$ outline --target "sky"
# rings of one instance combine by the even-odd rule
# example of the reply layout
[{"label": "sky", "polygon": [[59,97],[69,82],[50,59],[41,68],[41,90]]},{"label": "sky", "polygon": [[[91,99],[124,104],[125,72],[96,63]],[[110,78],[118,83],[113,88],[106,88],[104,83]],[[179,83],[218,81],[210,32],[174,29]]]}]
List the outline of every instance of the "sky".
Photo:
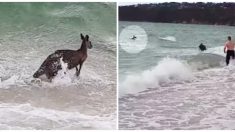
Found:
[{"label": "sky", "polygon": [[147,0],[147,2],[141,2],[141,0],[128,0],[128,2],[126,2],[123,0],[117,0],[119,1],[119,5],[123,6],[126,5],[142,4],[155,3],[171,2],[190,2],[188,3],[193,2],[213,2],[217,3],[226,2],[235,2],[235,0]]}]

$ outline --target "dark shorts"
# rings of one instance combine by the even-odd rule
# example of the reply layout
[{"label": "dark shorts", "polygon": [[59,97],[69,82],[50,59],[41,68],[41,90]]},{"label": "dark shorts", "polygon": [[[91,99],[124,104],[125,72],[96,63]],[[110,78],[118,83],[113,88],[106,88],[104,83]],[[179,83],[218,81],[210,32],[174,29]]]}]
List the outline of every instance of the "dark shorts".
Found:
[{"label": "dark shorts", "polygon": [[226,63],[228,66],[231,56],[234,60],[235,55],[234,52],[235,54],[234,50],[228,50],[227,52],[226,59]]}]

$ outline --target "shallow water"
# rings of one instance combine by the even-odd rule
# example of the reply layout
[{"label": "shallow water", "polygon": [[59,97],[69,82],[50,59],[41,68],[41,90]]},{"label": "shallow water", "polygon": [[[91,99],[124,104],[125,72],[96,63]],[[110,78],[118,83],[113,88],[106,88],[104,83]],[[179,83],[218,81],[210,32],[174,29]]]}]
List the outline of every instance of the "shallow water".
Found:
[{"label": "shallow water", "polygon": [[[0,50],[0,80],[0,129],[116,129],[116,124],[116,56],[116,7],[114,3],[2,3],[0,6],[0,15],[6,19],[1,20],[0,33]],[[39,68],[41,64],[48,55],[59,49],[79,49],[81,44],[80,33],[88,34],[93,45],[93,49],[88,50],[88,57],[83,66],[81,72],[80,77],[75,77],[75,69],[68,71],[66,75],[60,74],[50,82],[42,81],[34,81],[32,74]]]},{"label": "shallow water", "polygon": [[119,127],[122,129],[235,129],[234,125],[235,121],[234,112],[235,112],[234,93],[234,74],[230,74],[231,70],[235,70],[233,66],[232,68],[216,69],[205,70],[203,73],[199,73],[195,74],[196,79],[190,82],[174,82],[160,85],[161,87],[149,89],[142,92],[138,94],[126,96],[120,99]]},{"label": "shallow water", "polygon": [[[226,68],[223,50],[223,45],[227,36],[231,34],[235,27],[221,26],[199,25],[169,24],[159,23],[127,22],[120,22],[122,28],[129,25],[138,25],[143,27],[146,31],[148,35],[148,39],[147,48],[137,54],[130,54],[122,50],[119,51],[119,61],[120,65],[119,76],[119,96],[119,128],[122,129],[234,129],[235,117],[233,116],[235,109],[234,94],[234,61]],[[201,53],[197,47],[201,42],[205,43],[208,49],[205,53]],[[194,35],[193,40],[190,36]]]}]

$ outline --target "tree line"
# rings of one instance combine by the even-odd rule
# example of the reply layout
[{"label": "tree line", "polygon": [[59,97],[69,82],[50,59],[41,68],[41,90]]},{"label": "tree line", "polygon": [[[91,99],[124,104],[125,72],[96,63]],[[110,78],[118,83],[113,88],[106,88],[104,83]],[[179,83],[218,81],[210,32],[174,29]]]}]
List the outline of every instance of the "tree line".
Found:
[{"label": "tree line", "polygon": [[189,3],[185,2],[181,3],[174,2],[170,2],[168,3],[164,3],[146,4],[142,4],[126,6],[120,6],[119,9],[119,20],[124,21],[143,21],[152,22],[173,23],[180,23],[201,24],[227,25],[234,26],[235,26],[235,3],[205,3],[201,2],[195,3]]}]

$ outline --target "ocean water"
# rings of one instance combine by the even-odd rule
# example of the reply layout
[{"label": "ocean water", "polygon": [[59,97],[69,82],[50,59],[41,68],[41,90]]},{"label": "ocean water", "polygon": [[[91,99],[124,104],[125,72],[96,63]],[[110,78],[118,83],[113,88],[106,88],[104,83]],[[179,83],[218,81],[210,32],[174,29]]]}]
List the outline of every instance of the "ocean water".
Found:
[{"label": "ocean water", "polygon": [[[0,14],[1,18],[0,25],[0,115],[0,129],[116,129],[116,7],[115,3],[0,3]],[[81,72],[80,77],[75,77],[75,69],[67,71],[60,71],[58,75],[50,82],[43,80],[35,80],[32,76],[40,66],[47,56],[56,50],[63,49],[71,49],[75,50],[79,49],[81,44],[80,33],[89,35],[93,48],[88,50],[88,57],[83,66]]]},{"label": "ocean water", "polygon": [[[235,27],[226,26],[208,25],[178,24],[138,22],[127,22],[121,21],[119,29],[120,34],[130,26],[138,26],[144,29],[147,35],[148,39],[147,43],[144,49],[137,53],[132,53],[122,47],[128,45],[129,50],[131,45],[135,48],[139,46],[138,39],[142,39],[143,34],[138,34],[139,32],[129,32],[127,40],[119,38],[120,45],[119,52],[119,128],[122,129],[208,129],[234,129],[235,117],[234,115],[235,111],[235,89],[234,76],[235,64],[232,60],[229,66],[225,66],[225,55],[223,52],[223,47],[228,35],[235,39],[234,33]],[[200,43],[204,43],[208,49],[204,52],[199,51],[198,47]],[[129,40],[134,34],[137,38],[136,40]]]}]

